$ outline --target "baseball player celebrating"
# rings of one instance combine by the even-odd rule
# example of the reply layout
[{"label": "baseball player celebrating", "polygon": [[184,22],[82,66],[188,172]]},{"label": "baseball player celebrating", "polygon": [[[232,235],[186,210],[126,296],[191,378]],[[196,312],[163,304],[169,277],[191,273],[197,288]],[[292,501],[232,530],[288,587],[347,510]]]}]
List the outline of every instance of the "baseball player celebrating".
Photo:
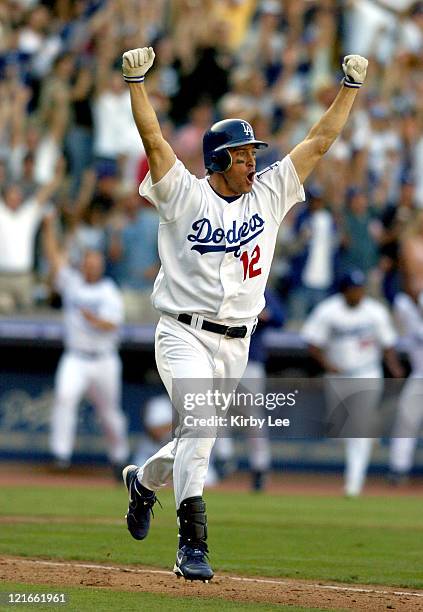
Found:
[{"label": "baseball player celebrating", "polygon": [[121,384],[121,363],[117,352],[118,338],[118,329],[123,320],[123,304],[120,292],[112,280],[103,277],[103,257],[99,252],[87,251],[84,256],[80,272],[69,267],[59,249],[54,230],[54,217],[50,215],[44,220],[44,248],[57,288],[62,296],[64,310],[65,350],[59,362],[55,383],[55,396],[51,420],[50,447],[58,465],[66,466],[70,461],[73,449],[77,420],[77,408],[83,396],[88,394],[96,408],[106,434],[110,461],[116,473],[127,461],[129,450],[125,417],[120,406]]},{"label": "baseball player celebrating", "polygon": [[[159,251],[162,265],[155,283],[152,297],[154,305],[162,314],[156,330],[156,363],[165,387],[172,399],[172,381],[190,378],[239,381],[246,367],[250,337],[255,327],[257,317],[265,305],[264,292],[271,265],[279,225],[294,203],[305,200],[302,184],[338,136],[346,122],[358,91],[366,77],[368,60],[356,55],[346,57],[343,66],[345,75],[342,88],[331,106],[302,142],[285,158],[256,174],[256,149],[266,147],[266,143],[256,140],[251,125],[242,119],[228,119],[214,124],[203,136],[203,150],[207,177],[199,179],[190,174],[164,139],[144,84],[145,75],[153,64],[155,55],[152,47],[127,51],[123,56],[123,77],[129,84],[134,119],[143,142],[150,170],[140,186],[140,194],[157,207],[160,216]],[[151,510],[156,500],[155,492],[173,479],[179,530],[179,543],[174,572],[187,579],[207,581],[214,576],[208,560],[206,507],[202,495],[210,454],[216,438],[181,436],[174,439],[140,467],[129,465],[122,474],[129,493],[128,528],[134,539],[144,539],[149,529]]]},{"label": "baseball player celebrating", "polygon": [[[352,497],[359,495],[362,489],[370,459],[372,439],[369,435],[383,389],[382,355],[392,375],[400,377],[403,373],[393,348],[396,340],[396,334],[387,308],[372,298],[365,295],[365,275],[359,270],[355,270],[342,277],[341,292],[324,300],[314,309],[305,323],[302,333],[309,346],[311,354],[328,374],[326,392],[330,410],[329,417],[336,418],[336,410],[346,405],[349,410],[347,425],[354,436],[346,439],[345,494]],[[362,431],[368,437],[359,437],[359,431]],[[361,380],[359,384],[351,380],[357,378]]]},{"label": "baseball player celebrating", "polygon": [[400,394],[398,412],[396,416],[390,448],[390,479],[393,484],[399,484],[406,479],[413,465],[413,459],[418,439],[418,435],[423,422],[423,291],[414,299],[409,293],[399,293],[396,297],[394,304],[394,314],[399,326],[407,341],[408,347],[408,354],[411,366],[411,373]]}]

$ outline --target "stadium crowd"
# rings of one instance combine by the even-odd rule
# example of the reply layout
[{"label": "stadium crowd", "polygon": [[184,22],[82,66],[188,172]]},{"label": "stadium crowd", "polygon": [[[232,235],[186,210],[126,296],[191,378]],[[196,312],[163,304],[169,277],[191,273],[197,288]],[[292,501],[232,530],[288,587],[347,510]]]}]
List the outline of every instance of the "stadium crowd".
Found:
[{"label": "stadium crowd", "polygon": [[152,45],[157,57],[146,81],[165,136],[192,173],[203,176],[202,134],[214,120],[238,116],[251,121],[257,137],[270,143],[269,148],[258,153],[258,170],[283,157],[300,140],[336,95],[341,77],[340,62],[344,54],[359,53],[370,58],[370,74],[346,130],[309,180],[307,204],[296,207],[282,225],[271,281],[285,303],[289,320],[302,320],[315,304],[332,292],[342,270],[357,266],[366,273],[370,292],[391,302],[404,282],[412,292],[422,290],[423,227],[423,2],[377,0],[22,0],[5,0],[0,6],[0,313],[11,313],[51,301],[47,268],[40,245],[39,230],[44,212],[54,205],[64,244],[76,266],[85,248],[102,250],[107,262],[107,271],[122,287],[128,321],[154,322],[149,297],[158,267],[157,238],[158,218],[154,209],[138,196],[138,186],[148,169],[140,138],[133,122],[128,89],[121,76],[121,53],[130,48]]}]

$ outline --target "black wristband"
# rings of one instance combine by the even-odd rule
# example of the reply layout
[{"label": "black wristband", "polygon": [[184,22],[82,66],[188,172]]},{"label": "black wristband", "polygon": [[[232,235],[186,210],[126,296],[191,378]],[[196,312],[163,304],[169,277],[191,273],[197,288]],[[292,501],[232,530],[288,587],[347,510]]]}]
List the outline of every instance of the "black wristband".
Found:
[{"label": "black wristband", "polygon": [[132,76],[127,76],[124,74],[123,73],[123,77],[126,82],[131,83],[140,83],[144,82],[145,78],[145,76],[136,76],[130,77]]},{"label": "black wristband", "polygon": [[358,89],[362,87],[363,83],[358,83],[354,81],[351,77],[345,76],[342,81],[342,84],[346,87],[351,88]]}]

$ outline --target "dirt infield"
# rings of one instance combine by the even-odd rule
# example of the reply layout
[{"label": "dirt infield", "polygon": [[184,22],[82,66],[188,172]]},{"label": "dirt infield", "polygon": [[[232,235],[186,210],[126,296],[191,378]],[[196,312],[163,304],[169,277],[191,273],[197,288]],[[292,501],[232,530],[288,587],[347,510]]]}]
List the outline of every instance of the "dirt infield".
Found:
[{"label": "dirt infield", "polygon": [[130,566],[115,566],[75,562],[61,562],[14,557],[0,557],[0,578],[5,581],[48,585],[56,587],[77,586],[101,588],[120,591],[147,592],[178,596],[202,597],[251,602],[306,606],[330,609],[362,610],[376,612],[391,610],[406,612],[416,612],[423,611],[423,593],[406,590],[402,591],[384,587],[315,583],[307,581],[281,580],[265,578],[249,578],[224,574],[219,574],[208,584],[186,582],[178,579],[169,571]]}]

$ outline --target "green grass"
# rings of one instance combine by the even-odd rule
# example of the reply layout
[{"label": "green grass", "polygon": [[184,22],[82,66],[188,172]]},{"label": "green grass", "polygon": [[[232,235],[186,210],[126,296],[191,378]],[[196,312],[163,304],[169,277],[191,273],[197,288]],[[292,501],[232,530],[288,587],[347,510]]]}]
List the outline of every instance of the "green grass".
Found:
[{"label": "green grass", "polygon": [[108,589],[84,588],[67,587],[61,590],[57,588],[26,584],[6,583],[0,583],[0,594],[9,592],[18,593],[52,593],[65,592],[69,603],[60,605],[27,604],[23,605],[0,605],[0,612],[9,612],[13,610],[35,610],[45,612],[61,611],[66,612],[110,612],[162,612],[169,609],[173,612],[186,612],[190,610],[202,610],[218,612],[244,611],[249,612],[275,612],[279,610],[289,610],[289,612],[324,612],[323,609],[285,606],[268,604],[248,603],[202,598],[200,604],[198,598],[184,597],[175,597],[144,592],[140,593],[113,591]]},{"label": "green grass", "polygon": [[[242,574],[389,585],[405,588],[423,588],[422,565],[423,518],[421,497],[411,497],[346,499],[339,497],[325,497],[258,495],[247,493],[207,492],[211,558],[215,570]],[[7,554],[116,563],[152,565],[169,569],[173,564],[176,542],[175,512],[172,491],[165,491],[159,495],[164,509],[157,508],[149,538],[141,543],[132,540],[126,530],[124,515],[126,508],[126,496],[123,489],[104,489],[36,487],[2,487],[0,501],[0,515],[22,515],[46,517],[67,517],[68,523],[43,523],[1,524],[0,553]],[[89,519],[99,518],[110,522],[106,524],[91,524],[78,521],[79,516]]]}]

